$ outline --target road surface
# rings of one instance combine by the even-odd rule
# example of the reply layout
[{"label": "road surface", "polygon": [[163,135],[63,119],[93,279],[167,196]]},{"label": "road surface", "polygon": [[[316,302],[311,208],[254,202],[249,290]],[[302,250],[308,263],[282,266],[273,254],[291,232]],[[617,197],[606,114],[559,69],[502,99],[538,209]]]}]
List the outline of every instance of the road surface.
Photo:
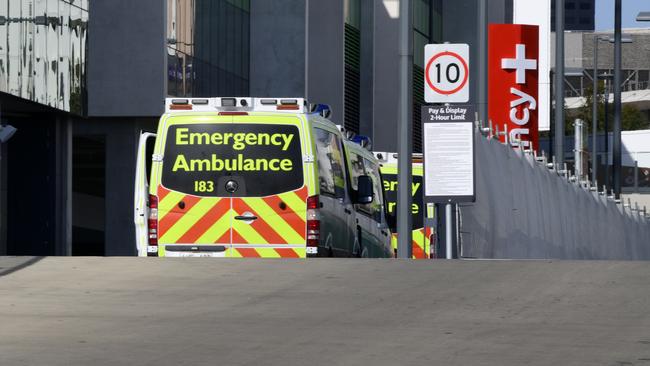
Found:
[{"label": "road surface", "polygon": [[650,262],[463,261],[349,260],[237,260],[130,258],[20,258],[0,257],[0,365],[365,365],[650,365]]}]

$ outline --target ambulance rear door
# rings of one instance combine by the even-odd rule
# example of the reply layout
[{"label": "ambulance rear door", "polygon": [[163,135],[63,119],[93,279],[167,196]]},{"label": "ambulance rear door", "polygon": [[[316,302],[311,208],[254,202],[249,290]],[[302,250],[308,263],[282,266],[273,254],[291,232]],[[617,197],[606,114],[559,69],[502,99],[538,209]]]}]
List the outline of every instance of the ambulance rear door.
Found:
[{"label": "ambulance rear door", "polygon": [[134,193],[134,219],[136,239],[136,248],[138,256],[147,256],[148,234],[147,220],[148,216],[148,203],[149,183],[152,161],[152,156],[155,142],[156,134],[148,132],[141,132],[139,141],[136,165]]},{"label": "ambulance rear door", "polygon": [[233,218],[231,196],[235,185],[231,181],[230,162],[232,137],[232,117],[215,115],[192,114],[171,116],[160,130],[162,165],[160,169],[160,183],[155,191],[158,201],[158,242],[160,255],[174,257],[228,257],[231,247],[231,228]]},{"label": "ambulance rear door", "polygon": [[[413,164],[412,173],[412,185],[411,189],[412,199],[412,204],[411,208],[412,216],[412,251],[414,259],[423,259],[428,258],[428,248],[424,233],[424,215],[425,209],[423,205],[422,168],[422,164]],[[396,224],[397,218],[397,188],[398,173],[397,166],[393,164],[385,164],[380,168],[383,183],[387,209],[386,216],[393,235],[392,240],[394,252],[397,248],[397,236],[398,236]]]},{"label": "ambulance rear door", "polygon": [[228,179],[235,184],[236,188],[232,193],[232,257],[290,258],[306,258],[307,219],[306,214],[310,180],[313,191],[313,159],[306,159],[311,153],[311,146],[304,116],[297,114],[253,113],[249,115],[233,116],[232,132],[245,138],[238,146],[233,145],[232,157],[239,165]]}]

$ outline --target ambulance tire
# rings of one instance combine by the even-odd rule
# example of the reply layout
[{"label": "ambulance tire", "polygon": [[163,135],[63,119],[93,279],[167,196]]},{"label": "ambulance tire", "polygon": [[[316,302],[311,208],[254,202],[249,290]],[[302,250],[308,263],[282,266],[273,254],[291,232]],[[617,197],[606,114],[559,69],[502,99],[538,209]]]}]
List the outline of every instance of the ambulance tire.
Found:
[{"label": "ambulance tire", "polygon": [[364,247],[363,249],[360,257],[363,258],[369,258],[369,254],[368,249]]},{"label": "ambulance tire", "polygon": [[332,247],[331,245],[327,247],[327,257],[331,257],[330,258],[334,257],[334,252]]}]

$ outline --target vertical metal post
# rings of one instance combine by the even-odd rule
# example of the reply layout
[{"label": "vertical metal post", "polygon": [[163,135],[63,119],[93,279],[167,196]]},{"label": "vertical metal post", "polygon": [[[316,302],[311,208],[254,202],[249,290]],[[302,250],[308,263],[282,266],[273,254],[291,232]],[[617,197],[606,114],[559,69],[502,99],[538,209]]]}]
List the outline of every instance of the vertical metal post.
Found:
[{"label": "vertical metal post", "polygon": [[[6,144],[0,144],[0,256],[7,255],[6,228],[7,216],[6,193],[7,185],[6,187],[7,178],[6,171],[7,167],[7,163],[2,159],[4,158],[2,153],[6,148]],[[4,124],[2,120],[2,106],[0,103],[0,126],[3,126]]]},{"label": "vertical metal post", "polygon": [[593,183],[597,186],[597,139],[597,119],[598,115],[597,110],[598,102],[598,36],[594,34],[594,55],[593,80],[593,89],[592,112],[592,145],[591,150],[592,170],[591,179]]},{"label": "vertical metal post", "polygon": [[555,78],[555,148],[556,163],[561,167],[564,162],[564,140],[565,136],[564,117],[564,83],[563,79],[564,75],[564,0],[555,0],[556,39]]},{"label": "vertical metal post", "polygon": [[605,153],[604,170],[605,168],[604,181],[605,185],[609,191],[610,185],[609,160],[609,118],[608,114],[609,100],[609,81],[605,78],[605,102],[604,106],[605,114],[604,120],[605,138],[605,148],[604,146]]},{"label": "vertical metal post", "polygon": [[639,161],[635,160],[634,167],[634,192],[637,193],[638,193],[638,162]]},{"label": "vertical metal post", "polygon": [[621,187],[621,81],[622,77],[621,62],[622,55],[621,54],[622,37],[621,30],[621,14],[622,0],[615,0],[615,40],[614,63],[614,117],[613,140],[613,183],[615,199],[620,199]]},{"label": "vertical metal post", "polygon": [[412,140],[412,86],[413,49],[412,38],[413,31],[412,22],[412,9],[411,0],[400,0],[400,10],[399,14],[400,20],[399,36],[400,76],[399,118],[398,141],[398,209],[397,214],[398,258],[412,258],[412,217],[411,213],[412,197],[411,193],[412,179]]},{"label": "vertical metal post", "polygon": [[446,251],[446,259],[453,259],[453,251],[452,247],[453,239],[453,232],[452,205],[453,204],[449,203],[445,205],[445,232],[446,236],[445,240],[446,248],[445,253]]},{"label": "vertical metal post", "polygon": [[575,170],[575,174],[579,181],[583,181],[585,176],[584,165],[585,167],[584,158],[584,146],[583,133],[584,124],[583,120],[579,119],[575,119],[574,126],[574,154]]},{"label": "vertical metal post", "polygon": [[487,0],[479,0],[478,22],[479,48],[478,97],[478,102],[479,120],[484,124],[488,119],[488,113],[487,100],[488,96],[487,67],[487,55],[488,51],[487,30]]}]

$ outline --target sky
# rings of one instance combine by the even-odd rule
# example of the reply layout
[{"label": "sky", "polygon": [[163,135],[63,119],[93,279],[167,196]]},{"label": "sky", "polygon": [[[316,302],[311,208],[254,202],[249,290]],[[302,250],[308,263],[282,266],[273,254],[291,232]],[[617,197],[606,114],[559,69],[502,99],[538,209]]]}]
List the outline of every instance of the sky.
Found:
[{"label": "sky", "polygon": [[[622,28],[650,28],[650,22],[636,22],[636,16],[641,11],[650,11],[650,0],[622,0]],[[595,27],[597,31],[612,30],[614,29],[614,0],[596,0],[596,12]]]}]

